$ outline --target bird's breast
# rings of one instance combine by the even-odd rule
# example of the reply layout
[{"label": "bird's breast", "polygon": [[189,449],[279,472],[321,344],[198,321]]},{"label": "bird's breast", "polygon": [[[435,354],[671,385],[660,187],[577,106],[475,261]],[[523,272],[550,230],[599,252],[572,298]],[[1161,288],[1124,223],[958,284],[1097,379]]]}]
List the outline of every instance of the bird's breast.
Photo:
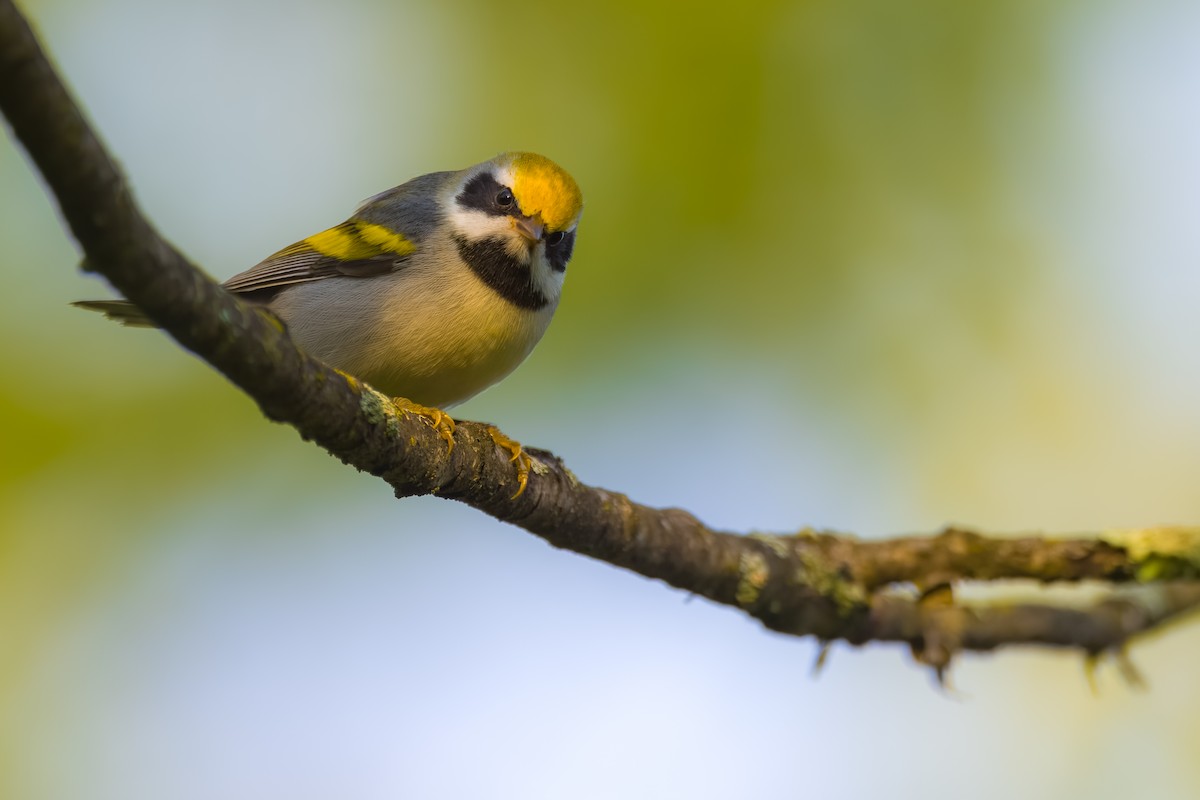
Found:
[{"label": "bird's breast", "polygon": [[463,402],[507,375],[525,359],[544,333],[554,312],[554,302],[538,310],[523,309],[505,300],[465,267],[412,263],[389,275],[367,278],[337,277],[291,287],[270,304],[302,348],[320,359],[363,380],[383,392],[430,406],[444,407]]}]

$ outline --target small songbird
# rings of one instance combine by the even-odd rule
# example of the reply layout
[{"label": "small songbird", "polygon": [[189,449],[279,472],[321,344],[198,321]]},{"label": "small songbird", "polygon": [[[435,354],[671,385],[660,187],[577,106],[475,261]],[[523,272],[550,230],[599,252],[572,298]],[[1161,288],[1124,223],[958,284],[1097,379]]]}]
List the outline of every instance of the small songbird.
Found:
[{"label": "small songbird", "polygon": [[[388,394],[411,401],[405,408],[431,418],[437,428],[452,421],[438,410],[461,403],[505,377],[527,357],[547,329],[559,301],[582,210],[582,195],[574,179],[553,161],[533,153],[512,152],[457,172],[439,172],[418,177],[366,200],[346,222],[291,245],[224,283],[224,288],[267,309],[282,321],[297,344],[310,354]],[[76,302],[128,325],[152,325],[134,305],[120,300]],[[493,437],[519,460],[523,492],[528,464],[517,444],[494,430]]]}]

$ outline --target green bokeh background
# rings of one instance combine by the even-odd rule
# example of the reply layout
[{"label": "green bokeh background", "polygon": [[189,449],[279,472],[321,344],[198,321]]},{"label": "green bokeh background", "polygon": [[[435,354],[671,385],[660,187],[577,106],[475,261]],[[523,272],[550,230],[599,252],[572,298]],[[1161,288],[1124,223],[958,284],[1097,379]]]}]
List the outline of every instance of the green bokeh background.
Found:
[{"label": "green bokeh background", "polygon": [[[967,2],[940,0],[702,4],[274,2],[28,2],[23,4],[164,234],[220,279],[345,216],[360,199],[422,172],[463,167],[510,148],[541,151],[571,170],[585,191],[586,211],[562,306],[546,339],[517,374],[457,411],[563,455],[581,478],[739,530],[828,526],[869,535],[932,530],[951,520],[995,530],[1077,531],[1200,520],[1198,255],[1200,12],[1189,2]],[[819,682],[806,677],[814,646],[765,634],[748,621],[607,567],[547,549],[520,532],[440,500],[403,501],[261,417],[249,400],[161,335],[121,329],[66,305],[108,290],[72,268],[79,259],[21,150],[0,146],[0,232],[7,300],[0,340],[0,797],[703,797],[737,793],[951,797],[1196,797],[1200,786],[1196,623],[1133,648],[1152,689],[1140,695],[1103,670],[1093,697],[1075,656],[1038,652],[965,659],[956,678],[969,697],[949,700],[891,648],[838,653]]]}]

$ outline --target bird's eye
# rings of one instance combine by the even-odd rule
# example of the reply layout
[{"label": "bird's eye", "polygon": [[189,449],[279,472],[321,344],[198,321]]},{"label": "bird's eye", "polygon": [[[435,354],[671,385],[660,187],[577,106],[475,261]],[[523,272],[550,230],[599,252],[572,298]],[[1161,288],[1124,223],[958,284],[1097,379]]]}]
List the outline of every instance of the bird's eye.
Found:
[{"label": "bird's eye", "polygon": [[550,234],[546,237],[546,243],[550,246],[556,246],[564,239],[565,233],[561,231],[557,231]]},{"label": "bird's eye", "polygon": [[505,188],[500,191],[496,196],[495,201],[497,205],[502,208],[507,208],[513,205],[514,201],[513,193],[509,189]]}]

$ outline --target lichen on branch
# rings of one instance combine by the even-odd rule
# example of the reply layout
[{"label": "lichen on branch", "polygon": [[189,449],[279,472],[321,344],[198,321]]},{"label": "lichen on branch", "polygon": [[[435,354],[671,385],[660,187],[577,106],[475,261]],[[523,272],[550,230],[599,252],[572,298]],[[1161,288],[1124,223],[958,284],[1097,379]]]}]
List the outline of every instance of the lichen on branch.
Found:
[{"label": "lichen on branch", "polygon": [[[101,274],[184,347],[201,357],[257,402],[267,418],[289,425],[348,464],[387,481],[399,497],[426,494],[457,500],[535,534],[555,546],[581,553],[741,610],[775,631],[829,641],[903,643],[941,675],[957,653],[1020,644],[1075,648],[1089,655],[1121,652],[1130,638],[1200,606],[1200,528],[1157,528],[1066,538],[989,536],[955,527],[934,535],[865,542],[848,535],[804,530],[793,535],[741,535],[710,529],[685,510],[644,507],[624,495],[581,483],[554,454],[536,449],[527,490],[514,498],[515,480],[508,452],[499,450],[487,426],[465,421],[456,426],[453,450],[436,431],[383,395],[300,352],[275,319],[224,291],[161,237],[139,210],[126,181],[57,74],[23,16],[10,0],[0,0],[0,109],[42,176],[82,251],[86,268]],[[962,582],[1018,580],[1049,582],[1103,581],[1112,587],[1108,595],[1084,609],[1051,604],[985,605],[961,601],[952,588]],[[1139,583],[1155,585],[1139,594],[1122,587]]]}]

